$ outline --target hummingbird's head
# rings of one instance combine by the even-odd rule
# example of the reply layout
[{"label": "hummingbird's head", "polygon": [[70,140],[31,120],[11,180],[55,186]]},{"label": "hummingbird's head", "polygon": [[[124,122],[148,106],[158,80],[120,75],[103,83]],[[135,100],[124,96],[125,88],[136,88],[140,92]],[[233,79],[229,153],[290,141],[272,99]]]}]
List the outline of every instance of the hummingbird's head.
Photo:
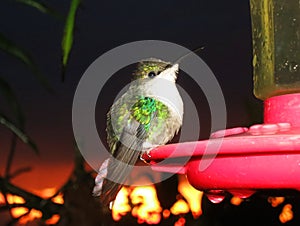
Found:
[{"label": "hummingbird's head", "polygon": [[178,64],[176,64],[172,65],[170,62],[166,62],[155,58],[149,58],[151,59],[144,60],[138,64],[137,70],[134,72],[135,79],[141,79],[146,81],[148,80],[152,80],[156,78],[162,78],[166,79],[170,81],[176,81],[178,69]]},{"label": "hummingbird's head", "polygon": [[139,63],[136,71],[134,74],[136,79],[131,83],[130,88],[131,93],[136,96],[144,96],[152,98],[161,102],[174,112],[177,112],[182,119],[183,109],[183,104],[179,93],[176,84],[177,74],[179,67],[177,63],[173,64],[155,58],[151,58],[143,61]]}]

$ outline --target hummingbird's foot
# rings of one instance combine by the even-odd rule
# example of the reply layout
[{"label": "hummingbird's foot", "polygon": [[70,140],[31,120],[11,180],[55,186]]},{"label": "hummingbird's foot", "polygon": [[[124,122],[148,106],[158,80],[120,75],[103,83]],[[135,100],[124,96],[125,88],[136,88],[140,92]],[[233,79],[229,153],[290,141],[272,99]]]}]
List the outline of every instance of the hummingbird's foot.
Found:
[{"label": "hummingbird's foot", "polygon": [[150,159],[151,157],[151,150],[152,150],[160,145],[154,145],[148,142],[144,142],[146,143],[143,143],[143,147],[144,151],[143,152],[140,156],[140,159],[146,163],[149,163],[149,161],[148,161],[143,158],[143,154],[146,153],[146,154]]},{"label": "hummingbird's foot", "polygon": [[143,152],[140,156],[140,160],[144,162],[144,163],[148,163],[148,161],[143,158]]},{"label": "hummingbird's foot", "polygon": [[150,162],[150,161],[145,159],[144,157],[143,159],[143,154],[146,153],[146,154],[150,159],[151,157],[150,151],[152,150],[148,150],[145,152],[141,153],[140,157],[140,161],[141,160],[147,164],[151,163]]},{"label": "hummingbird's foot", "polygon": [[150,154],[151,150],[147,150],[146,153],[149,158],[151,158],[151,152]]},{"label": "hummingbird's foot", "polygon": [[150,155],[151,150],[157,147],[159,145],[154,145],[148,142],[146,142],[143,144],[143,148],[147,150],[145,151],[148,157],[151,158],[151,153]]}]

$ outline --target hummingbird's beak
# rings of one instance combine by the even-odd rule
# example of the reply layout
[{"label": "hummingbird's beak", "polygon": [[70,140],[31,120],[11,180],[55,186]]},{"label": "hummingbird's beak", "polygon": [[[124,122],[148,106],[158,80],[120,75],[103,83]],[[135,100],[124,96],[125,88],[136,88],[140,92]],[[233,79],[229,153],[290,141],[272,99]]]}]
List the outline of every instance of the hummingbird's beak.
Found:
[{"label": "hummingbird's beak", "polygon": [[179,65],[177,64],[175,64],[165,70],[159,74],[159,77],[166,79],[170,81],[175,82],[177,78],[177,73],[179,69]]}]

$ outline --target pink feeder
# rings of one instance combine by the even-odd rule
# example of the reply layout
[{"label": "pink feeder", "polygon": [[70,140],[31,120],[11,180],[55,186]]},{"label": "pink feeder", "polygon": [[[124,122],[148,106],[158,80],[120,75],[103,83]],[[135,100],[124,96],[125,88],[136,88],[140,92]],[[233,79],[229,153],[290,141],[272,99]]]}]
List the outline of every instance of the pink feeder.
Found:
[{"label": "pink feeder", "polygon": [[[224,134],[224,130],[212,134],[211,139],[207,140],[166,145],[153,149],[150,153],[151,157],[143,156],[150,162],[153,170],[165,172],[185,174],[192,185],[199,190],[206,190],[215,202],[221,201],[224,191],[225,190],[239,197],[244,198],[249,196],[259,189],[295,189],[300,190],[300,94],[288,94],[270,98],[265,101],[265,123],[251,126],[249,129],[240,127],[225,130],[225,138],[218,138],[218,134]],[[211,153],[205,157],[205,150],[210,145],[214,145],[215,142],[219,146],[215,153]],[[201,161],[209,161],[207,168],[201,170]],[[182,158],[188,158],[191,156],[184,166],[180,164]],[[164,163],[165,158],[169,160]]]},{"label": "pink feeder", "polygon": [[[300,62],[300,36],[296,35],[300,33],[300,25],[292,27],[291,22],[300,21],[300,0],[292,0],[283,2],[279,0],[271,0],[266,4],[262,4],[261,0],[250,0],[251,8],[253,39],[254,92],[257,97],[264,100],[264,123],[252,126],[249,128],[239,127],[213,133],[209,140],[172,144],[159,147],[152,149],[149,156],[144,154],[144,158],[150,162],[152,169],[156,171],[185,174],[192,185],[197,189],[206,191],[209,199],[216,203],[223,200],[225,190],[241,198],[247,198],[257,190],[264,189],[293,189],[300,190],[300,70],[297,62]],[[299,48],[292,48],[295,44]]]}]

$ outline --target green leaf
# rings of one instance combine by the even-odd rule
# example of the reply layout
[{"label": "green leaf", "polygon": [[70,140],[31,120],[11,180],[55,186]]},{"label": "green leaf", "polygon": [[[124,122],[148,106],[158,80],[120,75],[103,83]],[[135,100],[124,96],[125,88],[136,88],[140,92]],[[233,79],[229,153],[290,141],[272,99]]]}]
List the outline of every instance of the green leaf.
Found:
[{"label": "green leaf", "polygon": [[26,65],[30,68],[36,70],[35,67],[35,65],[33,61],[30,56],[26,52],[16,45],[11,41],[4,36],[4,35],[0,33],[0,49],[9,54],[15,57],[20,60]]},{"label": "green leaf", "polygon": [[18,126],[21,128],[24,128],[25,120],[25,118],[22,110],[20,105],[19,104],[16,96],[13,91],[11,87],[4,79],[0,77],[0,93],[6,100],[8,105],[10,105],[10,108],[16,118]]},{"label": "green leaf", "polygon": [[47,6],[43,3],[37,0],[15,0],[16,2],[21,3],[25,5],[27,5],[36,9],[43,13],[51,15],[57,18],[61,18],[61,15],[57,12],[51,8]]},{"label": "green leaf", "polygon": [[65,69],[67,65],[71,49],[72,49],[73,42],[73,38],[75,22],[76,13],[81,2],[81,0],[72,0],[71,3],[69,11],[66,19],[63,36],[62,41],[62,79],[64,82],[65,73]]},{"label": "green leaf", "polygon": [[52,89],[49,84],[46,78],[42,75],[40,73],[31,56],[25,51],[7,38],[1,33],[0,34],[0,50],[1,50],[12,56],[16,58],[25,64],[33,73],[39,81],[47,90],[52,92]]},{"label": "green leaf", "polygon": [[2,114],[0,112],[0,124],[4,125],[6,127],[10,130],[15,134],[16,134],[21,141],[26,144],[30,147],[38,154],[39,152],[37,147],[35,143],[20,129],[16,126],[10,121]]}]

